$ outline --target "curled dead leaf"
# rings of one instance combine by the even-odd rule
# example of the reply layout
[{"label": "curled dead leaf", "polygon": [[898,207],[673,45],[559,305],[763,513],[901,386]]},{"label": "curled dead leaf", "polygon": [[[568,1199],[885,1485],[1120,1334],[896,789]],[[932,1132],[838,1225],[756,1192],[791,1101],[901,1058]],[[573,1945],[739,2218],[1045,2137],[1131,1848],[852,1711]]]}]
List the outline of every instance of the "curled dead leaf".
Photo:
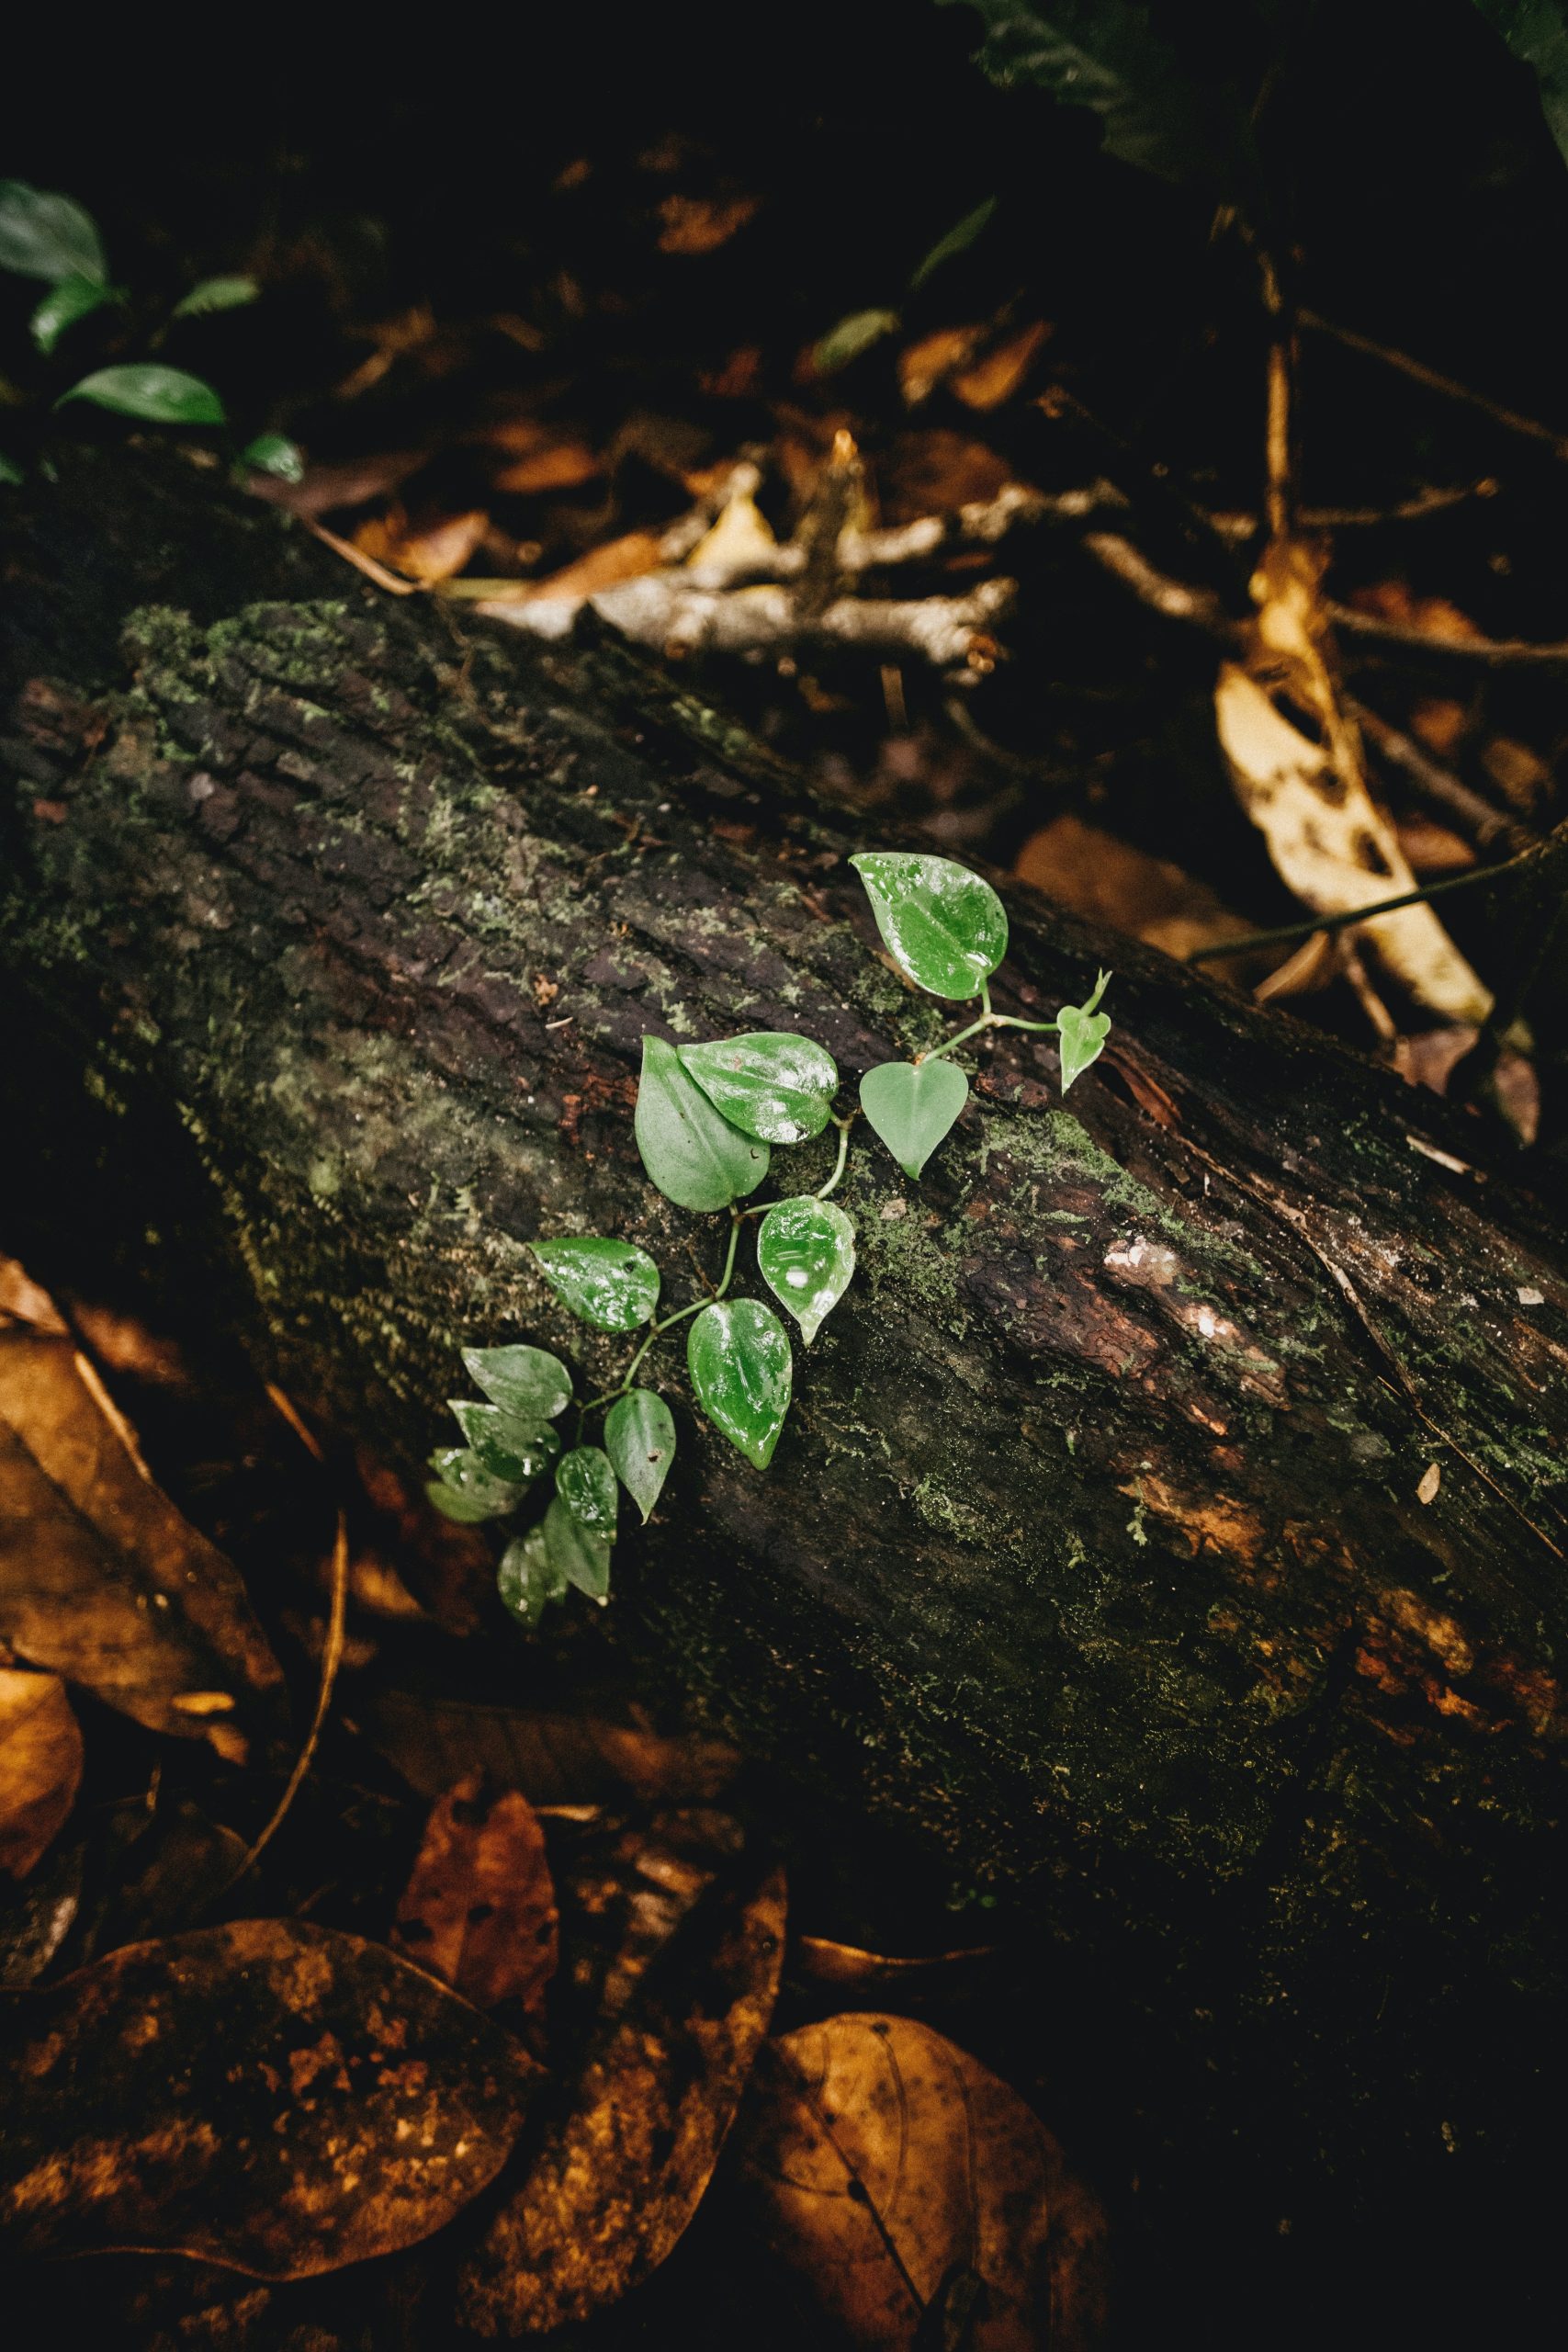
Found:
[{"label": "curled dead leaf", "polygon": [[[243,1758],[246,1731],[267,1720],[281,1692],[282,1676],[231,1565],[152,1482],[95,1377],[68,1342],[16,1327],[0,1331],[0,1634],[20,1657],[78,1684],[155,1732],[208,1738],[227,1758]],[[187,1712],[179,1702],[203,1693],[206,1712]],[[234,1702],[223,1712],[211,1712],[216,1693]]]},{"label": "curled dead leaf", "polygon": [[951,390],[969,408],[985,413],[1002,404],[1020,390],[1034,359],[1053,330],[1044,322],[1034,322],[996,346],[979,361],[952,377]]},{"label": "curled dead leaf", "polygon": [[56,1675],[0,1668],[0,1872],[20,1880],[33,1869],[68,1818],[80,1781],[83,1764],[83,1738],[63,1684]]},{"label": "curled dead leaf", "polygon": [[369,560],[389,565],[406,577],[427,584],[448,579],[465,567],[484,537],[490,516],[480,509],[451,515],[423,528],[412,528],[400,505],[394,505],[385,516],[364,523],[355,534],[354,544]]},{"label": "curled dead leaf", "polygon": [[542,1827],[526,1798],[514,1789],[485,1795],[480,1776],[473,1773],[439,1799],[433,1807],[412,1872],[399,1906],[392,1939],[396,1948],[483,2009],[511,1999],[537,2011],[558,1961],[558,1915]]},{"label": "curled dead leaf", "polygon": [[123,1951],[16,2005],[20,2030],[9,2057],[5,2143],[0,2149],[0,2241],[10,2254],[57,2254],[130,2248],[179,2252],[267,2279],[305,2277],[406,2247],[440,2228],[492,2178],[514,2142],[539,2070],[513,2041],[425,1974],[375,1944],[304,1923],[246,1920]]},{"label": "curled dead leaf", "polygon": [[933,2311],[957,2323],[959,2303],[967,2306],[961,2342],[975,2352],[1079,2352],[1102,2341],[1106,2320],[1104,2221],[1094,2197],[1070,2171],[1059,2145],[1017,2094],[938,2032],[906,2018],[850,2012],[799,2030],[767,2045],[739,2129],[736,2194],[744,2221],[790,2276],[824,2338],[876,2352],[905,2352]]},{"label": "curled dead leaf", "polygon": [[599,2018],[581,2067],[573,2070],[536,2137],[522,2178],[458,2274],[461,2323],[483,2337],[544,2333],[614,2302],[664,2260],[688,2224],[706,2188],[773,2007],[783,1951],[786,1896],[782,1871],[725,1862],[723,1836],[704,1837],[700,1816],[674,1816],[643,1835],[623,1833],[613,1869],[603,1851],[577,1879],[575,1894],[593,1905],[611,1950],[599,1974]]}]

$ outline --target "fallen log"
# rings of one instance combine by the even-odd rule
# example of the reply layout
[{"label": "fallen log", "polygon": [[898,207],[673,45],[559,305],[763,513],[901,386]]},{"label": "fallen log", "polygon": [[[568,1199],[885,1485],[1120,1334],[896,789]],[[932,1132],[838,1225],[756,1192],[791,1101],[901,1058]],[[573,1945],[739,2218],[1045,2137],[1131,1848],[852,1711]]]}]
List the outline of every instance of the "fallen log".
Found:
[{"label": "fallen log", "polygon": [[[863,1132],[838,1196],[858,1227],[861,1272],[797,1373],[795,1408],[765,1475],[684,1409],[675,1471],[651,1525],[618,1546],[614,1611],[621,1636],[753,1753],[934,1843],[981,1884],[1020,1890],[1044,1911],[1100,2031],[1135,2016],[1182,2051],[1183,2094],[1219,2144],[1275,2147],[1261,2199],[1307,2197],[1317,2167],[1446,2179],[1452,2151],[1500,2163],[1551,2116],[1537,2047],[1562,1989],[1559,1652],[1568,1626],[1568,1272],[1548,1208],[1476,1159],[1478,1128],[1304,1027],[1020,893],[998,1005],[1043,1018],[1114,964],[1112,1042],[1063,1107],[1051,1041],[1001,1035],[955,1132],[915,1187]],[[607,638],[541,647],[367,590],[277,515],[241,512],[175,459],[78,457],[24,503],[10,538],[5,895],[9,1178],[36,1223],[42,1168],[60,1219],[106,1215],[102,1175],[63,1166],[49,1138],[63,1095],[98,1104],[110,1188],[137,1182],[114,1139],[127,1114],[201,1170],[191,1262],[239,1268],[254,1340],[273,1374],[416,1461],[445,1434],[460,1345],[531,1339],[601,1387],[626,1352],[567,1316],[526,1253],[536,1236],[615,1232],[653,1252],[673,1300],[697,1295],[722,1256],[722,1224],[674,1211],[644,1179],[631,1129],[640,1039],[784,1027],[820,1037],[846,1076],[933,1042],[935,1012],[879,959],[844,820],[695,695]],[[820,1182],[831,1137],[800,1155]]]}]

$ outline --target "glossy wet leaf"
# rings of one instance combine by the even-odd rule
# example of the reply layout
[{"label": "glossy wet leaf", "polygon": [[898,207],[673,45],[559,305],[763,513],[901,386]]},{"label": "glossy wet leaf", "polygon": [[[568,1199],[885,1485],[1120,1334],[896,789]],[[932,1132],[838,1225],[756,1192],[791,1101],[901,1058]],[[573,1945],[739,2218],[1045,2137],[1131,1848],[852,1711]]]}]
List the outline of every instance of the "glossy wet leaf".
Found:
[{"label": "glossy wet leaf", "polygon": [[761,1220],[757,1243],[759,1270],[779,1301],[801,1325],[804,1340],[808,1345],[852,1278],[855,1263],[855,1232],[851,1219],[833,1204],[805,1196],[778,1203]]},{"label": "glossy wet leaf", "polygon": [[268,433],[256,436],[241,453],[241,464],[275,479],[296,484],[303,481],[305,469],[304,458],[297,444],[286,436],[276,433]]},{"label": "glossy wet leaf", "polygon": [[529,1801],[518,1790],[489,1791],[477,1770],[443,1793],[431,1811],[408,1883],[399,1903],[392,1932],[393,1947],[483,2010],[515,2001],[526,2011],[537,2011],[558,1962],[558,1914],[542,1826]]},{"label": "glossy wet leaf", "polygon": [[909,282],[911,290],[917,289],[942,266],[974,244],[989,222],[997,209],[998,198],[993,196],[984,201],[963,218],[931,248],[912,274]]},{"label": "glossy wet leaf", "polygon": [[495,1477],[521,1487],[531,1483],[560,1452],[558,1432],[547,1424],[507,1413],[496,1405],[469,1400],[451,1400],[450,1408],[481,1467]]},{"label": "glossy wet leaf", "polygon": [[61,280],[39,302],[29,322],[30,332],[39,349],[47,356],[52,354],[61,335],[72,325],[113,300],[111,290],[101,282],[78,276]]},{"label": "glossy wet leaf", "polygon": [[767,1173],[771,1152],[766,1142],[742,1134],[720,1114],[682,1066],[677,1050],[665,1040],[649,1035],[643,1038],[643,1057],[635,1116],[636,1137],[646,1171],[660,1192],[677,1204],[698,1213],[716,1211],[753,1192]]},{"label": "glossy wet leaf", "polygon": [[604,1533],[583,1524],[558,1494],[551,1500],[543,1523],[547,1559],[553,1570],[590,1599],[603,1602],[608,1592],[612,1542]]},{"label": "glossy wet leaf", "polygon": [[859,1095],[867,1121],[907,1173],[918,1179],[931,1156],[948,1134],[963,1109],[968,1094],[968,1079],[949,1058],[916,1064],[896,1062],[876,1066],[863,1078]]},{"label": "glossy wet leaf", "polygon": [[897,329],[900,322],[897,312],[886,309],[870,309],[843,317],[818,341],[813,353],[813,364],[818,376],[832,375],[853,361]]},{"label": "glossy wet leaf", "polygon": [[37,189],[20,181],[0,181],[0,268],[58,284],[75,276],[99,284],[107,280],[107,267],[99,232],[90,214],[69,196]]},{"label": "glossy wet leaf", "polygon": [[850,860],[862,877],[884,942],[897,966],[915,982],[933,993],[954,1001],[974,997],[1007,952],[1007,913],[995,891],[981,877],[953,861],[934,855],[906,853],[866,853]]},{"label": "glossy wet leaf", "polygon": [[84,379],[62,396],[56,406],[80,401],[141,420],[166,424],[217,425],[225,422],[225,411],[217,391],[201,379],[158,363],[141,362],[110,366]]},{"label": "glossy wet leaf", "polygon": [[716,1427],[760,1469],[770,1462],[787,1412],[792,1392],[792,1357],[787,1333],[772,1309],[758,1300],[735,1300],[712,1303],[692,1322],[688,1342],[688,1368],[697,1399]]},{"label": "glossy wet leaf", "polygon": [[248,1734],[272,1724],[279,1711],[283,1678],[233,1566],[153,1483],[67,1340],[15,1326],[0,1330],[0,1638],[21,1661],[59,1674],[158,1734],[206,1738],[227,1758],[243,1760]]},{"label": "glossy wet leaf", "polygon": [[1086,2352],[1103,2342],[1106,2301],[1105,2219],[1089,2189],[1070,2172],[1061,2147],[1019,2096],[958,2046],[910,2018],[852,2012],[800,2028],[767,2045],[735,2146],[738,2220],[785,2266],[813,2312],[803,2339],[890,2352],[924,2341],[933,2311],[945,2324],[931,2344],[986,2346],[995,2352]]},{"label": "glossy wet leaf", "polygon": [[826,1127],[840,1076],[830,1055],[813,1040],[784,1033],[750,1033],[737,1037],[679,1048],[679,1061],[721,1114],[733,1125],[771,1144],[792,1145],[815,1136]]},{"label": "glossy wet leaf", "polygon": [[616,1474],[637,1503],[645,1524],[653,1510],[672,1463],[676,1441],[675,1425],[668,1406],[655,1391],[637,1388],[616,1402],[607,1413],[604,1424],[604,1445]]},{"label": "glossy wet leaf", "polygon": [[63,1682],[55,1675],[0,1667],[0,1878],[22,1879],[34,1869],[69,1816],[81,1777],[84,1757],[82,1736]]},{"label": "glossy wet leaf", "polygon": [[248,305],[259,298],[260,288],[255,279],[248,275],[233,274],[215,276],[202,280],[189,289],[175,307],[171,315],[175,320],[207,315]]},{"label": "glossy wet leaf", "polygon": [[568,1588],[566,1574],[550,1554],[542,1524],[509,1544],[497,1568],[497,1590],[503,1604],[520,1623],[531,1628],[538,1624],[548,1604],[562,1598]]},{"label": "glossy wet leaf", "polygon": [[562,1411],[571,1396],[571,1377],[563,1363],[552,1353],[523,1343],[488,1349],[466,1349],[461,1352],[465,1367],[491,1401],[506,1412],[525,1420],[539,1421],[553,1419]]},{"label": "glossy wet leaf", "polygon": [[305,1922],[250,1920],[125,1948],[46,1990],[24,1996],[0,2145],[0,2233],[10,2255],[72,2255],[125,2246],[187,2255],[265,2278],[302,2278],[392,2252],[438,2231],[495,2177],[517,2136],[539,2072],[516,2042],[429,1975],[378,1945]]},{"label": "glossy wet leaf", "polygon": [[465,1524],[505,1514],[518,1507],[526,1490],[522,1483],[504,1479],[489,1470],[470,1448],[442,1448],[431,1455],[431,1465],[438,1476],[426,1488],[431,1500],[447,1516]]},{"label": "glossy wet leaf", "polygon": [[598,1446],[581,1446],[565,1454],[557,1468],[555,1490],[581,1524],[614,1540],[618,1509],[618,1493],[615,1476],[609,1455]]},{"label": "glossy wet leaf", "polygon": [[638,1247],[615,1238],[583,1236],[532,1244],[532,1251],[548,1283],[573,1313],[600,1329],[627,1332],[650,1319],[658,1304],[660,1283],[660,1269],[650,1256]]},{"label": "glossy wet leaf", "polygon": [[1076,1079],[1099,1057],[1111,1026],[1111,1016],[1096,1010],[1111,976],[1102,972],[1091,996],[1082,1007],[1063,1006],[1058,1015],[1062,1091],[1065,1095]]},{"label": "glossy wet leaf", "polygon": [[713,1813],[694,1810],[592,1837],[587,1853],[558,1874],[565,1947],[574,1957],[573,1981],[560,1985],[564,2053],[552,2047],[554,2086],[510,2193],[458,2270],[458,2322],[481,2338],[543,2337],[620,2301],[671,2252],[705,2195],[776,1997],[786,1917],[784,1874],[745,1855],[734,1824]]}]

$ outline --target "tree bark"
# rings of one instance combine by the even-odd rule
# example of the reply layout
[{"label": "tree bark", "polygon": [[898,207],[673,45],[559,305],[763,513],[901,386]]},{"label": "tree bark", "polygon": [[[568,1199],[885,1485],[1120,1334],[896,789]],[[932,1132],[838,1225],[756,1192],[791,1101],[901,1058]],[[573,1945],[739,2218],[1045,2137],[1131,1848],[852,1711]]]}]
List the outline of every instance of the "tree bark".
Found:
[{"label": "tree bark", "polygon": [[[678,1406],[679,1458],[653,1524],[616,1548],[619,1629],[752,1750],[933,1840],[980,1883],[1023,1888],[1047,1906],[1076,1983],[1222,2068],[1221,2130],[1288,2141],[1298,2187],[1323,2160],[1368,2174],[1397,2154],[1422,2167],[1528,2136],[1549,2093],[1532,2052],[1562,1987],[1559,1917],[1568,1278],[1547,1207],[1476,1160],[1478,1129],[1322,1036],[1018,892],[998,1005],[1044,1017],[1113,965],[1111,1045],[1063,1106],[1051,1045],[1004,1034],[980,1056],[970,1106],[917,1187],[860,1128],[839,1197],[859,1230],[860,1272],[807,1356],[773,1467],[759,1475],[688,1408],[681,1349],[654,1359]],[[617,1233],[650,1250],[677,1304],[717,1272],[724,1225],[672,1210],[643,1179],[631,1125],[640,1039],[785,1027],[822,1039],[846,1076],[936,1041],[942,1019],[879,958],[844,820],[694,695],[608,640],[542,650],[376,594],[271,514],[241,513],[175,461],[82,458],[26,507],[13,541],[8,765],[17,783],[0,934],[14,1025],[48,1044],[53,1083],[12,1056],[9,1158],[36,1158],[65,1085],[195,1148],[220,1249],[241,1272],[268,1369],[412,1459],[442,1441],[461,1345],[524,1337],[561,1352],[587,1394],[614,1381],[628,1351],[568,1317],[532,1268],[528,1240],[572,1231]],[[785,1188],[822,1181],[828,1140],[777,1163]]]}]

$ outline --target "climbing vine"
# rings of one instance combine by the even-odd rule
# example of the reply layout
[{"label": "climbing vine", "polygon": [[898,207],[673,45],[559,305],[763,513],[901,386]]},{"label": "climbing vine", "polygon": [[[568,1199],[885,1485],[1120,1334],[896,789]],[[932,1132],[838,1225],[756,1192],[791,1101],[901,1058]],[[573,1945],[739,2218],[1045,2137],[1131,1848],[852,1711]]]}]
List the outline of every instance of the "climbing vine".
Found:
[{"label": "climbing vine", "polygon": [[[611,1237],[565,1237],[531,1245],[543,1275],[571,1312],[602,1332],[643,1334],[616,1385],[576,1408],[575,1443],[564,1451],[558,1423],[573,1399],[570,1372],[554,1353],[525,1344],[464,1351],[463,1362],[484,1397],[451,1405],[466,1444],[435,1452],[430,1497],[449,1518],[468,1523],[512,1519],[552,1464],[554,1489],[541,1520],[508,1542],[497,1576],[502,1601],[526,1625],[570,1588],[604,1601],[623,1487],[647,1522],[675,1455],[676,1428],[668,1404],[637,1376],[660,1340],[685,1323],[688,1374],[696,1402],[715,1426],[760,1470],[769,1464],[792,1401],[792,1340],[779,1314],[762,1299],[730,1296],[742,1225],[757,1218],[756,1269],[808,1347],[853,1278],[856,1238],[852,1221],[830,1198],[844,1173],[852,1125],[860,1114],[909,1177],[917,1180],[964,1110],[970,1080],[951,1057],[985,1033],[1009,1028],[1058,1035],[1063,1093],[1100,1054],[1111,1023],[1099,1007],[1111,975],[1102,972],[1089,1001],[1041,1022],[994,1012],[988,984],[1009,944],[1006,909],[982,877],[940,855],[869,852],[854,858],[886,947],[899,969],[919,987],[951,1001],[979,1001],[979,1014],[928,1053],[872,1068],[860,1081],[859,1113],[835,1114],[840,1075],[828,1050],[809,1037],[764,1031],[686,1046],[645,1035],[634,1132],[648,1177],[671,1202],[697,1215],[728,1215],[725,1261],[709,1296],[659,1317],[661,1274],[643,1249]],[[818,1190],[743,1206],[768,1176],[773,1153],[817,1138],[831,1125],[839,1136],[835,1168]],[[602,1444],[583,1442],[590,1417],[603,1412]]]}]

